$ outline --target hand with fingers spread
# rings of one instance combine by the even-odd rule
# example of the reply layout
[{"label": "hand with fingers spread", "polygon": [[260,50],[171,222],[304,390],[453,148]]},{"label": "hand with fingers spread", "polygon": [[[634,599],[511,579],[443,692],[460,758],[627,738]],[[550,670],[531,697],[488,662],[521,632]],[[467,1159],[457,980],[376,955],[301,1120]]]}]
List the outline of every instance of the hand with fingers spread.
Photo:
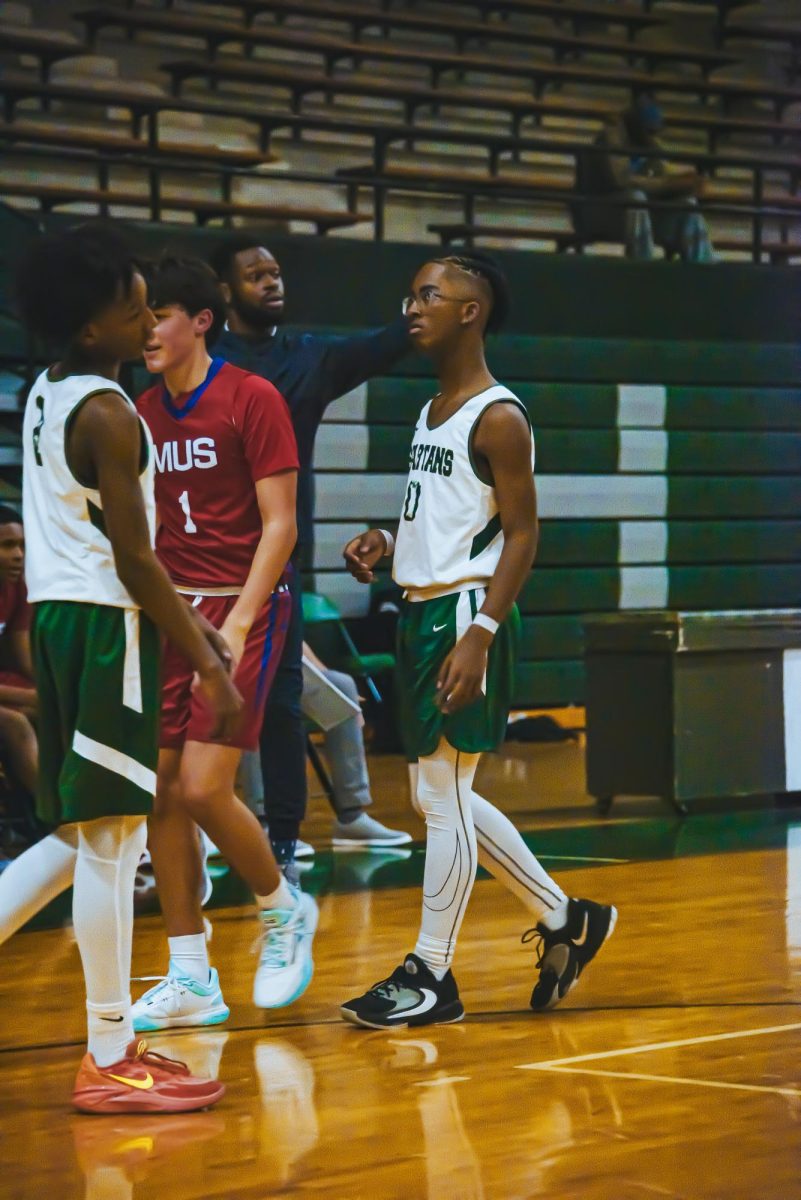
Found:
[{"label": "hand with fingers spread", "polygon": [[437,704],[443,713],[450,714],[466,707],[480,697],[487,666],[487,658],[492,636],[486,629],[476,625],[470,625],[443,662],[437,682]]},{"label": "hand with fingers spread", "polygon": [[344,548],[343,555],[347,569],[356,580],[362,583],[370,583],[374,581],[375,577],[373,569],[381,559],[387,555],[388,547],[384,531],[377,529],[371,529],[351,540]]}]

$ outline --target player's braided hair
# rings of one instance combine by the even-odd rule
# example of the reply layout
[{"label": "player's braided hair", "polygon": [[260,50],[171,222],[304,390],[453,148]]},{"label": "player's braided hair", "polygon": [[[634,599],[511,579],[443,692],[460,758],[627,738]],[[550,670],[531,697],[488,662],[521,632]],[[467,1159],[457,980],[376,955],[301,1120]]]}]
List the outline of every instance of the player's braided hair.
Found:
[{"label": "player's braided hair", "polygon": [[492,305],[485,328],[485,333],[496,333],[502,328],[509,314],[510,306],[510,298],[508,285],[505,275],[492,257],[480,251],[470,250],[460,253],[440,257],[432,261],[450,266],[483,279],[488,283],[492,296]]}]

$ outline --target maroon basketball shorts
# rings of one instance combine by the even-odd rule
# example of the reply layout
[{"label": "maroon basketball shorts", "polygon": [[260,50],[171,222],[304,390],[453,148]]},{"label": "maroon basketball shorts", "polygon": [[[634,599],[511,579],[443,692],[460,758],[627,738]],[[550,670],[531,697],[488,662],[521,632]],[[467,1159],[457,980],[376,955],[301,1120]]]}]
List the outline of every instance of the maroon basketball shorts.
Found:
[{"label": "maroon basketball shorts", "polygon": [[[212,738],[214,716],[200,694],[192,691],[193,667],[169,642],[165,646],[162,664],[162,700],[159,744],[161,748],[181,749],[186,741],[221,744],[244,750],[254,750],[258,744],[265,704],[282,652],[292,608],[291,594],[283,581],[268,600],[252,625],[245,643],[242,658],[232,679],[246,702],[236,733],[227,739]],[[184,595],[185,600],[203,614],[215,628],[220,629],[237,600],[237,596],[200,596]]]}]

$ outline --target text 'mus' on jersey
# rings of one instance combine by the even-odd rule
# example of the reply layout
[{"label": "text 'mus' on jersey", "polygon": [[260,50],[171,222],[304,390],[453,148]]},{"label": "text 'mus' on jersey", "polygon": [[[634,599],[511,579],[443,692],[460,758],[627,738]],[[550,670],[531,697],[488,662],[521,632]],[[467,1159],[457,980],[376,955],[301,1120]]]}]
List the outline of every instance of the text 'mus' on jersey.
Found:
[{"label": "text 'mus' on jersey", "polygon": [[190,394],[171,398],[162,381],[147,390],[137,400],[137,409],[149,427],[155,447],[156,489],[159,523],[156,543],[157,553],[173,581],[180,586],[205,590],[239,589],[246,582],[263,527],[254,484],[268,476],[298,467],[297,447],[287,405],[278,391],[268,382],[215,357],[203,382]]},{"label": "text 'mus' on jersey", "polygon": [[[138,607],[117,576],[111,543],[107,535],[99,491],[77,480],[66,460],[66,446],[69,424],[87,400],[98,394],[117,393],[122,404],[133,406],[133,402],[117,383],[98,375],[55,376],[51,367],[39,376],[28,395],[23,422],[23,517],[26,540],[25,572],[30,602],[62,600],[129,608]],[[154,459],[152,443],[146,426],[141,422],[140,483],[152,540],[155,532]]]},{"label": "text 'mus' on jersey", "polygon": [[[428,421],[432,401],[425,405],[417,422],[410,452],[410,467],[396,541],[392,577],[405,590],[435,595],[487,585],[498,565],[503,547],[503,534],[495,489],[477,475],[472,450],[473,435],[478,421],[489,406],[500,402],[515,403],[529,420],[522,403],[507,387],[496,384],[470,399],[440,425],[430,429]],[[534,468],[534,439],[530,434],[532,473]]]}]

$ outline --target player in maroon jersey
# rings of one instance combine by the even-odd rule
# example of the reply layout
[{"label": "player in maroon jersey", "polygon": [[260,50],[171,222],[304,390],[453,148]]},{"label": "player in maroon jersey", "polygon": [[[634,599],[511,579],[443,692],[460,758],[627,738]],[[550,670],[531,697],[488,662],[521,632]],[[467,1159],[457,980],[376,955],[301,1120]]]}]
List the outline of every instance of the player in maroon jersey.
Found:
[{"label": "player in maroon jersey", "polygon": [[145,364],[162,379],[138,398],[137,407],[153,435],[156,459],[157,553],[177,588],[218,628],[230,647],[235,665],[234,679],[247,704],[238,734],[222,742],[211,737],[211,715],[192,691],[192,666],[169,645],[164,656],[161,736],[157,793],[149,831],[150,850],[170,947],[169,974],[133,1006],[136,1031],[219,1023],[228,1017],[216,970],[210,969],[201,908],[201,864],[197,823],[254,892],[263,925],[262,951],[254,985],[254,1003],[264,1008],[289,1004],[307,988],[312,973],[311,944],[317,921],[316,903],[284,880],[256,817],[234,795],[235,776],[242,750],[256,748],[266,697],[281,651],[291,608],[285,573],[296,535],[295,512],[298,455],[289,413],[282,396],[270,383],[206,352],[224,320],[225,303],[214,275],[203,262],[187,259],[164,259],[153,275],[150,300],[157,322],[145,349]]},{"label": "player in maroon jersey", "polygon": [[29,793],[35,796],[38,767],[38,747],[36,734],[30,720],[36,715],[37,699],[33,676],[29,634],[31,608],[28,602],[24,576],[24,535],[21,516],[8,505],[0,505],[0,666],[0,743],[14,774]]}]

